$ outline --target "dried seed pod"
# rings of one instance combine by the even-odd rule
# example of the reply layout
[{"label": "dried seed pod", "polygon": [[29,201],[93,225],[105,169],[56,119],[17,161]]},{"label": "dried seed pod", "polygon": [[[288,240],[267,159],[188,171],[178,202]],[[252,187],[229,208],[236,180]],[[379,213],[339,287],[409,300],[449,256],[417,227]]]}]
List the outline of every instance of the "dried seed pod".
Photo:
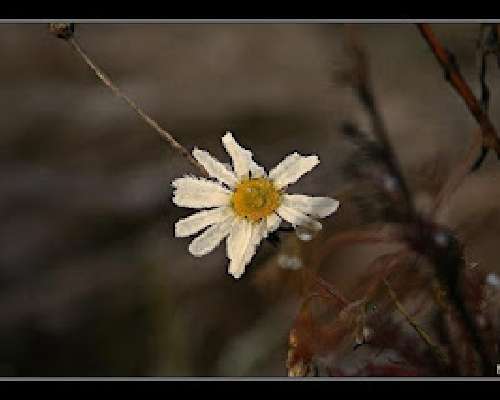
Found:
[{"label": "dried seed pod", "polygon": [[49,26],[49,31],[53,34],[57,36],[59,38],[67,40],[67,39],[71,38],[74,34],[74,25],[76,24],[70,23],[50,23]]}]

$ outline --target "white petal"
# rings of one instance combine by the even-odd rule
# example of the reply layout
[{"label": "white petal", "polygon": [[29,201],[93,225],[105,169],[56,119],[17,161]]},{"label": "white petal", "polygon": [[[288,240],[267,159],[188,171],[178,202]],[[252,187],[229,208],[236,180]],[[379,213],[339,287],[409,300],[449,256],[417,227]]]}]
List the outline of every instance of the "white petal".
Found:
[{"label": "white petal", "polygon": [[295,226],[302,226],[312,230],[317,231],[321,230],[322,226],[319,222],[313,219],[299,211],[293,208],[288,207],[282,204],[278,209],[277,212],[281,217]]},{"label": "white petal", "polygon": [[[265,221],[259,221],[261,222],[252,225],[252,232],[250,242],[245,251],[243,263],[245,267],[251,260],[255,253],[257,248],[261,241],[267,234],[266,225]],[[244,273],[244,267],[242,271]]]},{"label": "white petal", "polygon": [[192,176],[187,176],[175,179],[172,183],[172,186],[176,189],[182,190],[197,191],[210,191],[214,190],[219,191],[225,193],[230,193],[230,191],[218,183],[204,178]]},{"label": "white petal", "polygon": [[315,166],[319,164],[319,159],[316,155],[310,156],[303,156],[295,152],[284,159],[274,168],[269,172],[269,178],[273,180],[276,187],[279,189],[296,182],[300,177],[314,168]]},{"label": "white petal", "polygon": [[232,215],[231,207],[220,207],[213,209],[200,211],[176,222],[175,227],[175,237],[186,237],[194,234],[210,225],[223,222],[226,218],[230,218]]},{"label": "white petal", "polygon": [[234,221],[231,217],[223,222],[212,226],[205,231],[191,242],[188,249],[191,254],[197,257],[205,255],[211,252],[229,233],[234,222]]},{"label": "white petal", "polygon": [[245,255],[247,248],[251,243],[252,233],[252,223],[244,219],[239,219],[233,226],[227,241],[227,255],[230,260],[229,273],[235,277],[240,277],[244,271],[245,263]]},{"label": "white petal", "polygon": [[234,223],[227,239],[227,257],[231,260],[237,256],[238,252],[242,253],[250,237],[251,233],[252,224],[247,220],[243,218],[237,218]]},{"label": "white petal", "polygon": [[175,180],[172,184],[175,189],[174,192],[173,203],[181,207],[198,208],[206,208],[222,206],[229,204],[231,192],[218,183],[203,178],[191,177],[183,177]]},{"label": "white petal", "polygon": [[[229,272],[234,278],[239,279],[245,271],[245,267],[249,264],[252,258],[255,254],[258,246],[263,238],[267,237],[268,233],[277,229],[282,219],[273,213],[274,217],[269,217],[257,223],[251,224],[251,235],[244,252],[243,257],[239,259],[235,258],[231,259],[229,268]],[[231,250],[231,256],[235,256]]]},{"label": "white petal", "polygon": [[257,164],[255,161],[251,160],[250,167],[250,171],[252,178],[256,178],[265,177],[266,175],[264,168]]},{"label": "white petal", "polygon": [[252,154],[249,150],[245,149],[238,144],[233,137],[231,132],[227,132],[222,138],[222,142],[226,150],[230,156],[232,160],[233,164],[233,168],[237,178],[248,177],[250,169]]},{"label": "white petal", "polygon": [[277,230],[280,225],[282,220],[277,214],[273,213],[267,217],[266,220],[266,229],[265,236],[266,238],[268,234]]},{"label": "white petal", "polygon": [[328,197],[315,197],[298,194],[283,194],[283,204],[291,208],[294,208],[303,213],[311,215],[311,216],[323,218],[331,214],[337,210],[339,206],[339,201]]},{"label": "white petal", "polygon": [[226,184],[230,187],[234,187],[238,182],[235,175],[223,164],[213,157],[206,151],[195,148],[192,153],[194,158],[204,167],[210,176]]}]

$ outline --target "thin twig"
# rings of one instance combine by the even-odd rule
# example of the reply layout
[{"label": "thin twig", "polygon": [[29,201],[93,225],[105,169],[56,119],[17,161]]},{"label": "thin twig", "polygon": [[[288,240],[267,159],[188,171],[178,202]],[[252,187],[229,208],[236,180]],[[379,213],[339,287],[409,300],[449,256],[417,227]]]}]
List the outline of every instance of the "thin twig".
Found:
[{"label": "thin twig", "polygon": [[386,279],[384,279],[384,283],[386,287],[400,314],[404,317],[411,327],[415,330],[418,335],[425,343],[440,362],[445,365],[448,365],[448,358],[445,352],[437,345],[433,341],[429,334],[421,327],[417,323],[409,314],[404,307],[399,301],[396,294]]},{"label": "thin twig", "polygon": [[340,232],[326,239],[324,244],[320,250],[314,254],[313,253],[311,264],[317,268],[325,258],[331,254],[334,250],[348,246],[363,244],[376,244],[385,243],[392,244],[403,243],[403,237],[400,231],[394,227],[389,225],[383,228],[379,226],[369,227],[365,229],[351,230]]},{"label": "thin twig", "polygon": [[474,137],[466,155],[454,169],[436,197],[433,207],[432,214],[434,216],[438,213],[441,207],[452,195],[458,188],[473,167],[477,157],[476,154],[481,148],[481,144],[482,142],[480,132],[478,132]]},{"label": "thin twig", "polygon": [[401,270],[402,262],[407,258],[414,254],[411,250],[405,248],[389,254],[383,254],[377,257],[368,265],[367,270],[370,275],[366,276],[369,280],[367,285],[364,290],[364,298],[368,300],[375,297],[378,292],[382,282],[383,281],[393,274]]},{"label": "thin twig", "polygon": [[74,37],[71,37],[66,40],[74,50],[83,60],[94,73],[100,81],[118,97],[122,99],[138,114],[140,118],[156,131],[174,150],[185,158],[205,176],[208,175],[205,168],[194,159],[189,151],[183,146],[168,132],[164,129],[154,120],[141,109],[136,103],[120,90],[95,62],[88,56]]},{"label": "thin twig", "polygon": [[318,275],[314,275],[313,278],[316,284],[318,285],[328,293],[330,297],[334,299],[344,307],[351,303],[350,302],[350,301],[341,294],[339,290],[338,290],[331,284],[322,278]]},{"label": "thin twig", "polygon": [[453,56],[440,42],[428,24],[417,24],[419,31],[428,44],[436,58],[439,62],[445,73],[446,79],[464,101],[467,107],[481,128],[483,144],[484,148],[494,150],[500,159],[500,142],[496,130],[488,116],[483,109],[480,102],[473,93],[470,87],[460,72],[457,63]]},{"label": "thin twig", "polygon": [[480,27],[479,37],[477,43],[478,54],[480,58],[479,79],[481,86],[481,102],[486,112],[488,111],[490,92],[486,81],[487,69],[487,60],[490,55],[496,57],[497,66],[500,67],[500,24],[482,23]]}]

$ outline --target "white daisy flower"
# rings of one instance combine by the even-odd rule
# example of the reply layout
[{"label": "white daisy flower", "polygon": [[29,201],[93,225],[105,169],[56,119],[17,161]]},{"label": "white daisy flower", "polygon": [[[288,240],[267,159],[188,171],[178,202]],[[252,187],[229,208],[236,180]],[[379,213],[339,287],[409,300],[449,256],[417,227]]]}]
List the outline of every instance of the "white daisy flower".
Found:
[{"label": "white daisy flower", "polygon": [[285,194],[287,186],[294,183],[302,176],[314,168],[320,162],[317,156],[303,156],[297,153],[289,155],[267,174],[264,169],[255,163],[251,152],[243,148],[236,142],[231,133],[227,132],[221,140],[232,161],[232,169],[214,158],[206,151],[195,148],[192,153],[194,157],[216,181],[199,177],[187,176],[177,179],[172,183],[174,190],[173,202],[178,206],[199,209],[205,209],[175,223],[175,237],[186,237],[207,229],[190,243],[188,252],[198,257],[208,254],[226,238],[227,256],[230,260],[229,273],[235,278],[241,277],[261,241],[278,228],[283,219],[296,227],[302,226],[317,231],[321,229],[321,225],[315,218],[324,218],[337,210],[339,204],[337,200],[326,197],[315,197],[299,194]]}]

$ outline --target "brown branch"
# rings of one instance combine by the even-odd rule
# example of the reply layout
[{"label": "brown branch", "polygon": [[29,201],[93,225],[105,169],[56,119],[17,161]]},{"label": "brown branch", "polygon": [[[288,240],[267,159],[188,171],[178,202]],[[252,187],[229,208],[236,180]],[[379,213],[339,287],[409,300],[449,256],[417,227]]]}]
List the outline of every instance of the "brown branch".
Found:
[{"label": "brown branch", "polygon": [[182,156],[196,168],[198,169],[203,176],[208,176],[206,171],[183,145],[180,144],[169,132],[164,129],[140,107],[117,86],[113,82],[104,72],[88,55],[82,48],[74,37],[74,28],[73,24],[50,24],[50,30],[59,38],[64,39],[87,65],[101,82],[117,96],[123,100],[136,112],[138,116],[159,134],[161,138],[167,142],[174,150]]},{"label": "brown branch", "polygon": [[480,102],[474,94],[462,75],[452,55],[440,42],[428,24],[416,24],[421,34],[428,44],[436,58],[439,62],[445,73],[446,79],[458,94],[462,98],[470,112],[476,120],[481,129],[482,135],[482,143],[485,148],[494,150],[500,159],[500,141],[495,128],[487,115],[481,106]]}]

